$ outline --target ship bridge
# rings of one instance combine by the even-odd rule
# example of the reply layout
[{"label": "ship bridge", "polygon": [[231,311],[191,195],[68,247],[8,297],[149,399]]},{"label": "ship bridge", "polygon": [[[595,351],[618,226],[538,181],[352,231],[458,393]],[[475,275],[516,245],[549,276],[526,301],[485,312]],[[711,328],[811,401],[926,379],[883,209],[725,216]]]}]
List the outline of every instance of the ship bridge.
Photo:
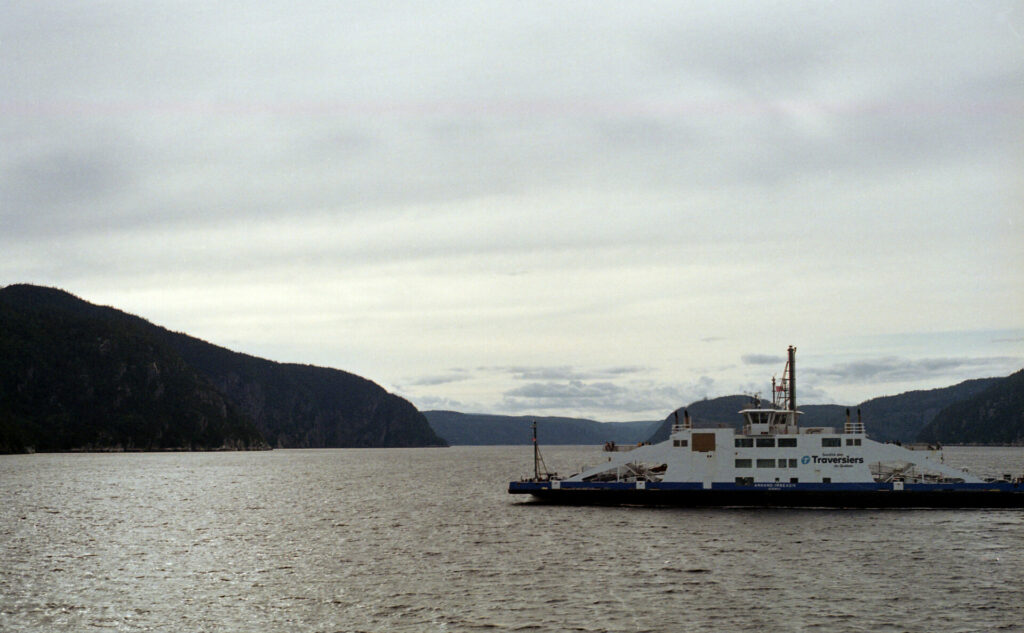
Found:
[{"label": "ship bridge", "polygon": [[771,435],[794,434],[800,433],[796,417],[803,412],[790,410],[759,408],[742,409],[739,413],[744,416],[743,435]]},{"label": "ship bridge", "polygon": [[739,412],[744,418],[743,434],[748,436],[755,435],[786,435],[799,433],[798,416],[803,413],[796,408],[795,347],[788,347],[788,358],[781,380],[772,379],[772,400],[769,407],[761,407],[761,400],[757,395],[753,396],[753,406]]}]

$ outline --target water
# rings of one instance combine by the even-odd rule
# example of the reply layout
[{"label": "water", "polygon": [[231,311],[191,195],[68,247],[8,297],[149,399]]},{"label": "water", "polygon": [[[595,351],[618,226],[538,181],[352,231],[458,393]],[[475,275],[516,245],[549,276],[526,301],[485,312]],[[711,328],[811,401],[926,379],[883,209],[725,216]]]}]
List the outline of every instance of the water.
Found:
[{"label": "water", "polygon": [[[260,453],[59,454],[0,457],[0,631],[601,631],[1024,631],[1024,511],[967,510],[839,511],[582,508],[533,505],[506,494],[507,481],[525,475],[532,467],[530,447],[459,447],[434,449],[272,451]],[[993,473],[1022,471],[1024,449],[948,448],[946,461]],[[544,452],[550,467],[567,472],[599,455],[590,447],[551,447]]]}]

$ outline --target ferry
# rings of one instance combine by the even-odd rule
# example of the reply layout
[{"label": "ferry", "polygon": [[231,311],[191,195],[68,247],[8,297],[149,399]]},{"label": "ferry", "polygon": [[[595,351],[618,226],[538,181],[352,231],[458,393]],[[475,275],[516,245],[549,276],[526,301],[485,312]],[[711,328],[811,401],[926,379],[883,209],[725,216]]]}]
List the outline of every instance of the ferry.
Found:
[{"label": "ferry", "polygon": [[848,409],[842,432],[833,427],[800,427],[796,398],[795,347],[791,346],[781,381],[772,380],[772,403],[766,407],[755,397],[751,407],[738,412],[743,418],[743,427],[695,428],[687,412],[680,422],[677,411],[669,440],[629,448],[606,443],[607,460],[566,478],[544,468],[534,426],[534,476],[509,483],[509,494],[530,495],[542,502],[569,504],[720,507],[931,508],[1024,508],[1024,477],[982,477],[944,463],[940,446],[911,447],[868,439],[859,411],[853,422]]}]

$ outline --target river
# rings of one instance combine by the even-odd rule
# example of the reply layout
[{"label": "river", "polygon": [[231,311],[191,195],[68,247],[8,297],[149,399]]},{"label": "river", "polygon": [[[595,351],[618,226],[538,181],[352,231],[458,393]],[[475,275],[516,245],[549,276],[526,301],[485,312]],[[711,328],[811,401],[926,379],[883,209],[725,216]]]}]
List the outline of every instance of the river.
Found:
[{"label": "river", "polygon": [[[0,455],[0,631],[177,631],[181,632],[494,631],[1017,631],[1024,630],[1024,510],[774,510],[566,507],[536,505],[506,494],[507,483],[532,471],[532,450],[526,446],[431,449],[280,450],[267,452]],[[1024,448],[946,448],[946,462],[997,473],[1024,471]],[[544,453],[549,467],[566,473],[600,456],[597,447],[547,447]]]}]

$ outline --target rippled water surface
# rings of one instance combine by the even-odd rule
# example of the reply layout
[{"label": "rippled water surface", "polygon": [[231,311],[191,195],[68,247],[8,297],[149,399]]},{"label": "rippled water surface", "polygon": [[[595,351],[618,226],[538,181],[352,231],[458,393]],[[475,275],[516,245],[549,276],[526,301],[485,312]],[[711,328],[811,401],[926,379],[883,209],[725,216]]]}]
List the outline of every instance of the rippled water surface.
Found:
[{"label": "rippled water surface", "polygon": [[[443,449],[273,451],[256,453],[0,455],[0,631],[552,631],[1024,631],[1024,511],[968,510],[843,511],[833,510],[702,510],[539,506],[506,494],[507,483],[532,469],[529,447],[460,447]],[[946,461],[984,471],[1020,473],[1024,467],[1023,449],[949,448]],[[546,452],[549,467],[568,472],[600,455],[591,447],[551,447]]]}]

